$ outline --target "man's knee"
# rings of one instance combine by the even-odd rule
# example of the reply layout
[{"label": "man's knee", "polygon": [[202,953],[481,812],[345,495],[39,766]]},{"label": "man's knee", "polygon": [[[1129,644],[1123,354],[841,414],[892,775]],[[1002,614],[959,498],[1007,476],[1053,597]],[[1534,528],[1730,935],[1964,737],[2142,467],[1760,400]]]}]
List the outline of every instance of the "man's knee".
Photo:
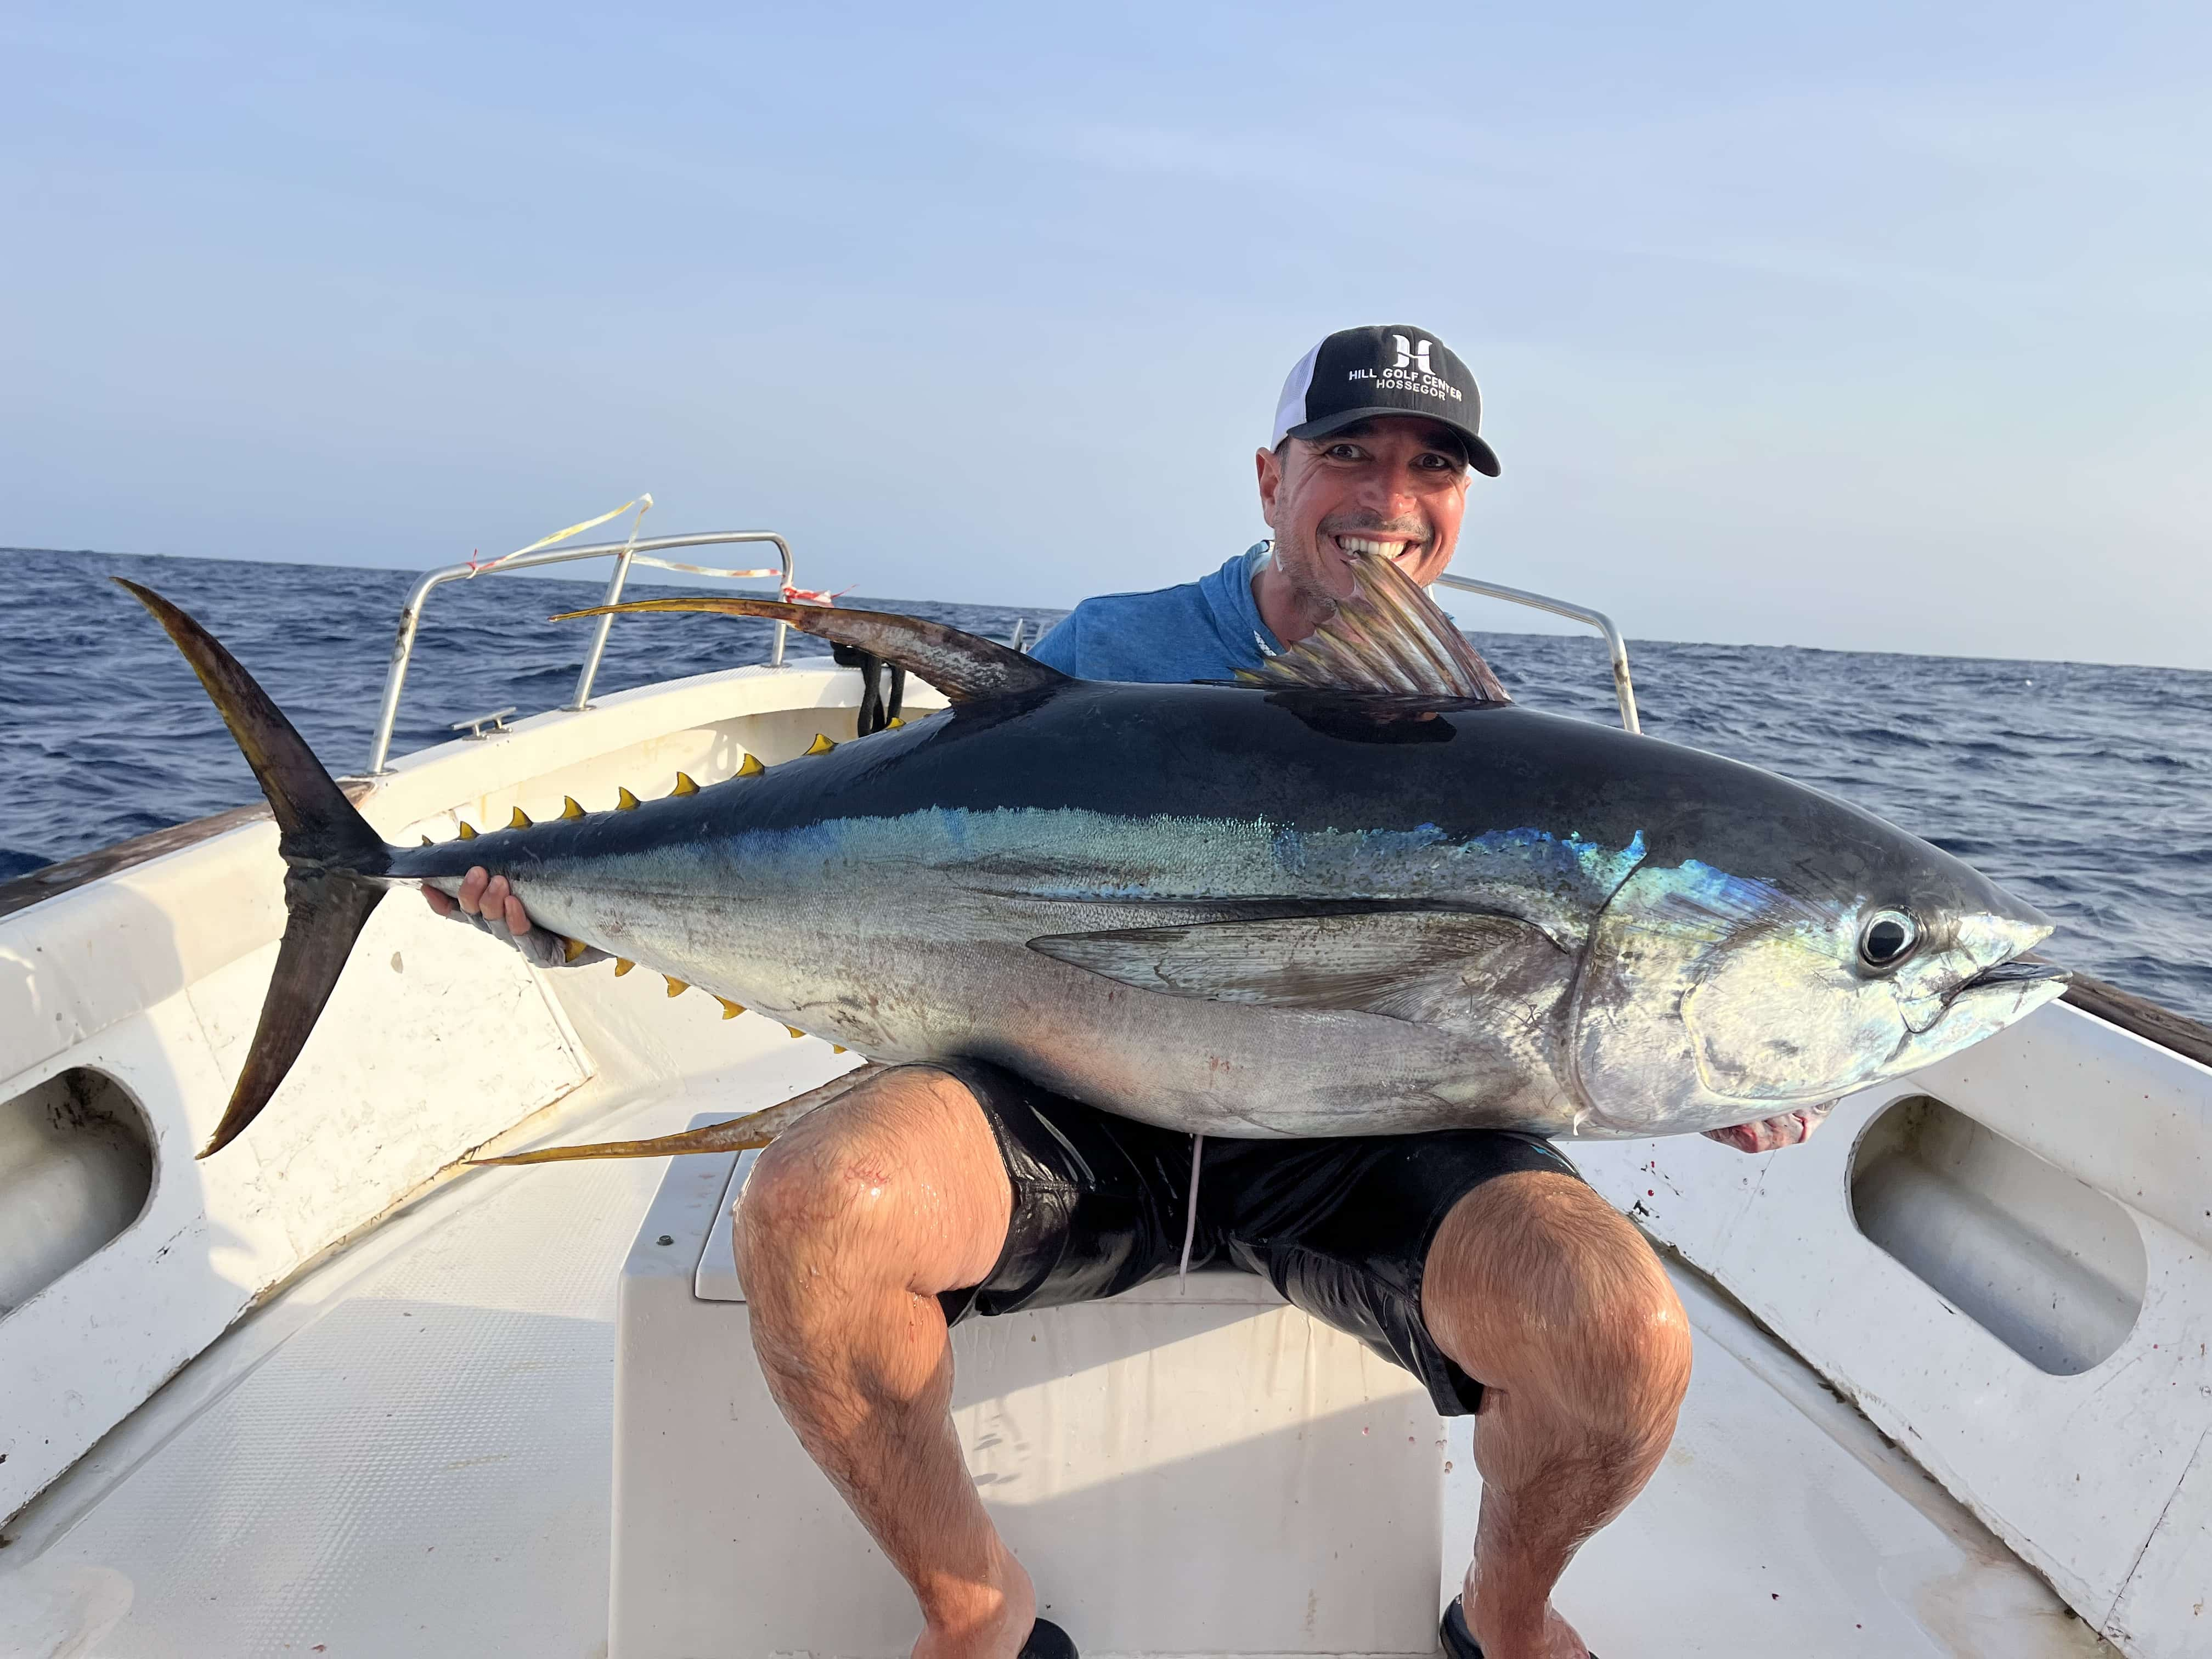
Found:
[{"label": "man's knee", "polygon": [[1517,1389],[1541,1395],[1550,1407],[1598,1431],[1668,1434],[1689,1378],[1691,1342],[1686,1318],[1664,1269],[1642,1234],[1587,1186],[1564,1175],[1528,1171],[1491,1182],[1461,1200],[1440,1231],[1425,1274],[1424,1312],[1440,1346],[1477,1380],[1510,1392]]},{"label": "man's knee", "polygon": [[809,1253],[828,1237],[848,1238],[884,1218],[884,1194],[860,1188],[848,1165],[832,1150],[778,1139],[762,1151],[733,1211],[738,1268],[742,1280],[751,1281],[757,1270],[784,1257]]},{"label": "man's knee", "polygon": [[822,1292],[880,1281],[927,1295],[979,1279],[996,1258],[1011,1210],[1011,1191],[988,1125],[965,1087],[944,1073],[918,1069],[886,1072],[802,1120],[761,1152],[732,1216],[738,1272],[750,1297],[794,1276]]}]

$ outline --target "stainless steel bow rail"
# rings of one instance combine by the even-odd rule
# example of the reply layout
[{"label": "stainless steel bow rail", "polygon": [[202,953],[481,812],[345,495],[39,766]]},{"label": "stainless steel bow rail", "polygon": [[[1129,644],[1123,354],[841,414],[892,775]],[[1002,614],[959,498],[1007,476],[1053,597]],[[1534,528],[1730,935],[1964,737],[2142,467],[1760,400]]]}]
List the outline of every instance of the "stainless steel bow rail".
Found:
[{"label": "stainless steel bow rail", "polygon": [[1641,733],[1625,641],[1611,619],[1601,611],[1529,592],[1448,574],[1435,579],[1439,586],[1525,605],[1590,625],[1601,633],[1607,648],[1622,724],[1631,733]]},{"label": "stainless steel bow rail", "polygon": [[[617,561],[601,603],[617,604],[631,567],[638,565],[690,575],[731,580],[781,577],[780,593],[793,584],[793,555],[786,538],[770,531],[747,531],[690,534],[549,550],[511,556],[492,563],[459,564],[427,573],[411,588],[402,611],[365,777],[384,775],[403,688],[424,604],[432,591],[444,583],[481,576],[507,575],[523,569],[601,557]],[[780,568],[743,569],[708,567],[652,556],[658,553],[690,547],[758,543],[773,544],[780,556]],[[570,710],[586,708],[614,617],[601,617],[580,671]],[[769,666],[783,666],[787,628],[775,623]]]}]

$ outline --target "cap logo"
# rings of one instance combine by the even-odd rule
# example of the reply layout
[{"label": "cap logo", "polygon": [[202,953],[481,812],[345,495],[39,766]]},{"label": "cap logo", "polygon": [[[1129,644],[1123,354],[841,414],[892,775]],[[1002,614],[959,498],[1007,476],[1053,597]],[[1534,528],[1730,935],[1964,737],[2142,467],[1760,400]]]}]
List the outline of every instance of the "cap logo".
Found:
[{"label": "cap logo", "polygon": [[1395,351],[1395,368],[1401,370],[1415,368],[1423,374],[1433,374],[1429,356],[1432,342],[1424,337],[1414,344],[1403,334],[1394,334],[1392,337]]}]

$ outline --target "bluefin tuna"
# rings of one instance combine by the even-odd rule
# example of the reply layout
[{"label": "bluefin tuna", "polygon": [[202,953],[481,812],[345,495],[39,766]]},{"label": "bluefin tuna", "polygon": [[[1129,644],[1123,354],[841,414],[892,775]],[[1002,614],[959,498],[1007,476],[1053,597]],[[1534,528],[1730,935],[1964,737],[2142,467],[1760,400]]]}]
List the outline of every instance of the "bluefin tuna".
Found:
[{"label": "bluefin tuna", "polygon": [[2059,994],[2062,971],[2024,957],[2051,924],[1961,861],[1861,809],[1760,769],[1657,739],[1516,706],[1444,616],[1388,562],[1370,561],[1333,621],[1247,684],[1136,684],[1079,681],[992,642],[908,617],[739,599],[644,600],[621,611],[706,610],[775,619],[899,663],[947,695],[948,710],[714,784],[412,849],[388,847],[356,811],[265,694],[190,617],[129,582],[191,662],[255,769],[280,825],[289,920],[258,1030],[210,1152],[246,1128],[295,1059],[374,906],[391,886],[425,882],[452,893],[472,865],[505,877],[542,927],[884,1062],[980,1057],[1097,1107],[1178,1130],[1238,1137],[1332,1136],[1477,1126],[1611,1139],[1709,1131],[1814,1106],[1954,1054]]}]

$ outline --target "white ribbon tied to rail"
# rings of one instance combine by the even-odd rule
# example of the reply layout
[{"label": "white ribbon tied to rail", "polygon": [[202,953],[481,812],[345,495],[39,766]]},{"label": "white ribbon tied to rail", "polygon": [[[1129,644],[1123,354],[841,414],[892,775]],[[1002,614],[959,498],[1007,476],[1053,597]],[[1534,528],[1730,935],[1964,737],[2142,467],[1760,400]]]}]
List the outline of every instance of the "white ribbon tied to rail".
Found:
[{"label": "white ribbon tied to rail", "polygon": [[[653,497],[647,491],[607,512],[547,536],[526,546],[488,561],[468,560],[469,578],[495,570],[510,561],[561,543],[607,522],[635,507],[636,513],[626,545],[634,546],[645,514],[653,506]],[[741,573],[746,574],[769,574],[775,572]]]},{"label": "white ribbon tied to rail", "polygon": [[[645,492],[615,508],[543,538],[522,548],[489,560],[470,559],[466,563],[469,579],[495,570],[511,561],[556,545],[605,524],[635,507],[636,514],[623,551],[627,557],[635,548],[645,514],[655,503],[651,493]],[[662,570],[726,579],[756,579],[783,576],[781,567],[740,569],[697,565],[674,560],[654,558],[643,561]],[[786,583],[781,592],[786,602],[832,605],[839,594],[797,588]]]}]

